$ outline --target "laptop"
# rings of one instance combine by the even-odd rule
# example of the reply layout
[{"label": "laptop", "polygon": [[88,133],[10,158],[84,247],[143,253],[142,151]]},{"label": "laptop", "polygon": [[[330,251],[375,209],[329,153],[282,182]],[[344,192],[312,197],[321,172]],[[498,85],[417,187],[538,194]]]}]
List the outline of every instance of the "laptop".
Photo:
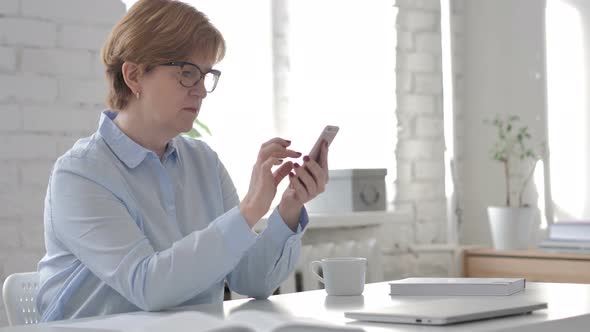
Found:
[{"label": "laptop", "polygon": [[519,297],[481,297],[473,298],[450,298],[422,301],[385,307],[346,312],[345,317],[357,320],[377,322],[431,325],[445,325],[491,318],[530,313],[535,310],[546,309],[548,303]]}]

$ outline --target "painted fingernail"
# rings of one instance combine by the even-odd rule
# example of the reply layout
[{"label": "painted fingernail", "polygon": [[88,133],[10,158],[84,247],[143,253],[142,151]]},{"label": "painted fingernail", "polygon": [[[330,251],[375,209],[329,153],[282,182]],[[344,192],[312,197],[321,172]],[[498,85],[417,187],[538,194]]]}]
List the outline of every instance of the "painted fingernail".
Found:
[{"label": "painted fingernail", "polygon": [[297,156],[299,157],[303,154],[301,152],[297,152]]},{"label": "painted fingernail", "polygon": [[306,162],[310,161],[310,157],[308,156],[304,156],[303,159],[304,162]]},{"label": "painted fingernail", "polygon": [[301,167],[300,166],[298,163],[294,163],[294,167],[297,168]]},{"label": "painted fingernail", "polygon": [[294,175],[291,171],[289,174],[289,177],[294,177]]}]

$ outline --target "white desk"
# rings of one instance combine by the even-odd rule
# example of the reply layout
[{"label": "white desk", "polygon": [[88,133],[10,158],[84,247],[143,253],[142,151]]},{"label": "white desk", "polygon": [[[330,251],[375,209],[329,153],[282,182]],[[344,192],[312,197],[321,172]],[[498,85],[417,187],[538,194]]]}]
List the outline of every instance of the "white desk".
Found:
[{"label": "white desk", "polygon": [[[426,330],[437,331],[490,331],[580,315],[590,313],[590,284],[528,283],[526,291],[512,296],[531,298],[548,302],[549,309],[536,311],[532,314],[515,316],[440,327],[371,323],[360,323],[344,318],[343,312],[349,310],[405,303],[427,299],[431,297],[397,297],[393,298],[388,294],[389,286],[386,282],[367,284],[363,296],[355,297],[328,297],[324,290],[320,290],[272,296],[267,300],[259,300],[243,299],[223,302],[223,305],[200,305],[182,308],[184,310],[197,310],[213,314],[219,317],[241,309],[256,309],[275,312],[279,312],[302,317],[313,317],[317,319],[337,324],[352,324],[364,327],[367,332],[380,331],[422,331]],[[53,323],[0,329],[0,332],[53,332],[57,331],[52,325],[64,325],[63,321]],[[83,319],[87,322],[97,322],[107,316]],[[144,315],[147,313],[131,313],[126,315]],[[492,302],[493,297],[489,297]]]}]

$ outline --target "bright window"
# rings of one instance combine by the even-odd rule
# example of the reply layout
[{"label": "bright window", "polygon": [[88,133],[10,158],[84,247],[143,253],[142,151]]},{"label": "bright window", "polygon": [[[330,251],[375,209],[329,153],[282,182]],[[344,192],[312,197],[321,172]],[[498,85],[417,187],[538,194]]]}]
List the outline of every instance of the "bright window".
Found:
[{"label": "bright window", "polygon": [[[586,51],[588,44],[584,36],[589,31],[584,29],[583,17],[580,8],[586,8],[580,1],[555,0],[547,2],[546,13],[547,83],[547,116],[550,158],[551,195],[553,202],[553,221],[589,220],[590,216],[589,192],[590,186],[590,179],[588,175],[590,155],[589,156],[590,140],[589,134],[590,118],[588,114],[588,71]],[[590,18],[586,12],[585,20]]]},{"label": "bright window", "polygon": [[[298,0],[289,2],[289,40],[291,72],[289,77],[290,85],[289,108],[284,135],[293,139],[303,152],[308,152],[325,124],[339,125],[340,130],[330,149],[330,169],[355,168],[388,168],[388,185],[392,184],[395,177],[395,144],[397,136],[395,110],[395,53],[396,41],[395,20],[396,8],[388,1],[343,0]],[[388,191],[391,198],[393,191],[389,186]]]}]

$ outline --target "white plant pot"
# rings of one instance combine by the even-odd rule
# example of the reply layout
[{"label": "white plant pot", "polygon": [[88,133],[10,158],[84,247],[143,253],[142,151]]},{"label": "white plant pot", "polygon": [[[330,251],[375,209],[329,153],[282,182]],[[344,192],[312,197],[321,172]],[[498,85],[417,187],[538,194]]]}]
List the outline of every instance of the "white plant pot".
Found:
[{"label": "white plant pot", "polygon": [[534,214],[535,209],[528,207],[488,207],[488,215],[494,248],[498,250],[516,250],[527,249],[530,241]]}]

